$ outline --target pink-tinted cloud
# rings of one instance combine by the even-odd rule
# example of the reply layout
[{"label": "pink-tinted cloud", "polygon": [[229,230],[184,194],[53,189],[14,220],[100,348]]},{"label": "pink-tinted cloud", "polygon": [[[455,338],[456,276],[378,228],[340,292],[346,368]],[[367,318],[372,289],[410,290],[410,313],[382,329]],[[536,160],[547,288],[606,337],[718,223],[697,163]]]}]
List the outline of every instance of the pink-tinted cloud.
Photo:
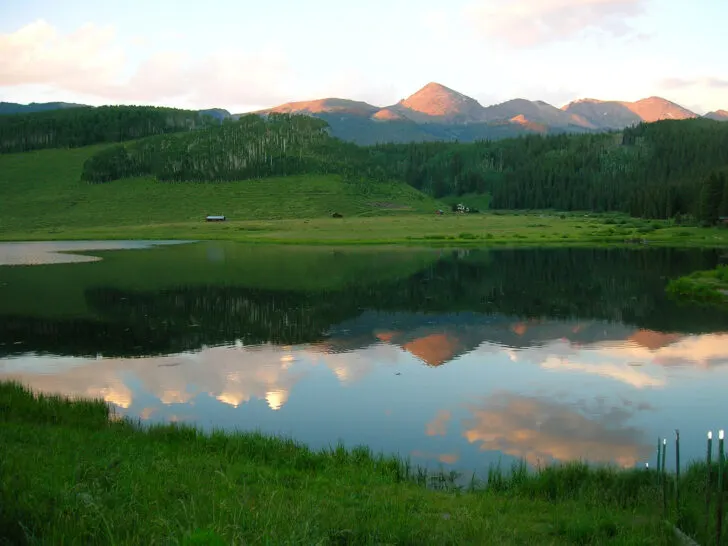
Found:
[{"label": "pink-tinted cloud", "polygon": [[46,84],[79,92],[86,92],[95,85],[110,85],[123,68],[125,61],[124,52],[114,44],[115,32],[111,26],[100,27],[92,24],[88,24],[67,35],[61,35],[53,26],[42,20],[27,25],[12,33],[0,35],[0,86],[11,86],[33,84]]},{"label": "pink-tinted cloud", "polygon": [[432,421],[426,424],[426,434],[429,436],[438,436],[436,435],[445,436],[447,433],[447,425],[451,418],[451,413],[446,410],[440,410]]},{"label": "pink-tinted cloud", "polygon": [[632,30],[627,21],[642,12],[645,0],[477,0],[466,9],[466,16],[478,31],[514,47],[529,47],[545,43],[573,38],[588,29],[594,29],[608,34],[621,36],[630,34]]},{"label": "pink-tinted cloud", "polygon": [[669,89],[680,89],[694,87],[701,87],[713,89],[728,89],[728,79],[711,77],[702,77],[698,78],[668,78],[661,81],[662,86]]},{"label": "pink-tinted cloud", "polygon": [[69,34],[63,34],[42,19],[8,34],[0,35],[0,87],[42,85],[61,91],[96,97],[112,102],[152,103],[183,98],[191,104],[220,105],[237,104],[266,104],[280,100],[287,95],[283,90],[292,74],[282,53],[273,49],[262,49],[254,51],[221,51],[199,58],[173,51],[158,52],[146,58],[127,75],[130,67],[124,49],[119,45],[113,28],[88,24]]},{"label": "pink-tinted cloud", "polygon": [[547,464],[553,461],[589,460],[629,467],[645,460],[651,454],[651,446],[644,442],[644,431],[628,423],[639,409],[631,405],[615,406],[599,403],[588,406],[581,404],[569,404],[552,400],[506,392],[498,392],[484,399],[481,404],[469,406],[473,418],[463,420],[463,436],[471,443],[480,445],[481,450],[499,451],[525,460],[534,465]]}]

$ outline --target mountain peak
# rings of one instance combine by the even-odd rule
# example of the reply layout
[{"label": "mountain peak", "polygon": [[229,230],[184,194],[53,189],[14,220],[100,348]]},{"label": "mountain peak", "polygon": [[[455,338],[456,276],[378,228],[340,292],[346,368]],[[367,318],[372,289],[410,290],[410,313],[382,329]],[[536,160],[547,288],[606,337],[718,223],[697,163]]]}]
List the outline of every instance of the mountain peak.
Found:
[{"label": "mountain peak", "polygon": [[431,119],[444,120],[463,123],[482,121],[484,108],[474,99],[436,82],[430,82],[414,94],[401,101],[391,108],[415,121],[424,121]]},{"label": "mountain peak", "polygon": [[728,121],[728,111],[722,109],[707,113],[704,117],[710,119],[718,121]]},{"label": "mountain peak", "polygon": [[673,102],[661,97],[653,96],[631,103],[622,103],[626,106],[633,112],[640,117],[642,121],[648,122],[652,122],[665,119],[685,119],[698,117],[697,115]]}]

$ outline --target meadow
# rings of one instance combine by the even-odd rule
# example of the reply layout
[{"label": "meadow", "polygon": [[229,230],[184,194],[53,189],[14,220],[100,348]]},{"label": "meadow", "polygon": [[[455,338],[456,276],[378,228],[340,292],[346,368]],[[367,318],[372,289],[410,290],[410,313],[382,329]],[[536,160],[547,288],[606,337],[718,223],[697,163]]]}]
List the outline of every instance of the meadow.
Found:
[{"label": "meadow", "polygon": [[[623,214],[565,213],[550,211],[496,211],[474,214],[450,213],[450,204],[437,201],[403,183],[375,183],[347,182],[337,175],[305,175],[234,182],[200,183],[161,182],[145,177],[89,185],[79,179],[84,161],[104,145],[74,149],[55,149],[0,156],[0,240],[165,239],[221,239],[258,243],[319,244],[496,245],[610,244],[643,243],[677,246],[720,246],[728,243],[728,229],[681,226],[669,221],[653,221],[631,218]],[[230,220],[219,223],[205,223],[206,214],[224,214]],[[340,213],[344,218],[332,218],[332,213]]]}]

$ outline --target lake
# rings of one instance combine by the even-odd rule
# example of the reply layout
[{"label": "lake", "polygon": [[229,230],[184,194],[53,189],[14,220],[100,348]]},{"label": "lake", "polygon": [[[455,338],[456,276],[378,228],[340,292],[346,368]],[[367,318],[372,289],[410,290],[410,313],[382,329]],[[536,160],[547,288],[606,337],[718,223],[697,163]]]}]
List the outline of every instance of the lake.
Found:
[{"label": "lake", "polygon": [[104,398],[121,414],[147,423],[188,421],[206,429],[255,430],[294,438],[314,447],[367,445],[375,451],[410,457],[414,464],[470,473],[523,458],[534,465],[578,459],[630,467],[654,461],[657,437],[674,438],[674,429],[681,429],[683,461],[703,456],[705,432],[728,426],[728,312],[676,304],[663,293],[668,279],[694,270],[712,268],[722,259],[720,251],[655,248],[611,249],[600,248],[498,249],[337,248],[251,245],[219,242],[156,245],[149,242],[0,244],[0,325],[0,379],[14,379],[42,392]]}]

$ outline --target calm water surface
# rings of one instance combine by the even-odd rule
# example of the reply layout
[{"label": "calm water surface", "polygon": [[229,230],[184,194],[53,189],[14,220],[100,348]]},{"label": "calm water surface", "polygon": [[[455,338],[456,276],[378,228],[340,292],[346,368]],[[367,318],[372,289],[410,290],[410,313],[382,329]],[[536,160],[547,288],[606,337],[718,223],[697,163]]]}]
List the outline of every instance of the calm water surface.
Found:
[{"label": "calm water surface", "polygon": [[[680,428],[685,460],[702,456],[705,431],[728,425],[728,313],[675,304],[663,294],[667,278],[714,266],[722,258],[718,251],[655,249],[452,250],[287,248],[207,242],[181,245],[103,246],[60,246],[66,250],[89,250],[100,261],[0,267],[0,379],[16,379],[40,391],[105,398],[122,414],[150,422],[186,421],[206,427],[263,431],[293,437],[314,447],[368,444],[373,450],[410,456],[414,463],[467,471],[482,471],[490,464],[524,458],[533,463],[579,459],[631,466],[654,460],[656,439]],[[16,256],[5,263],[39,263],[37,244],[0,245],[0,256]]]}]

